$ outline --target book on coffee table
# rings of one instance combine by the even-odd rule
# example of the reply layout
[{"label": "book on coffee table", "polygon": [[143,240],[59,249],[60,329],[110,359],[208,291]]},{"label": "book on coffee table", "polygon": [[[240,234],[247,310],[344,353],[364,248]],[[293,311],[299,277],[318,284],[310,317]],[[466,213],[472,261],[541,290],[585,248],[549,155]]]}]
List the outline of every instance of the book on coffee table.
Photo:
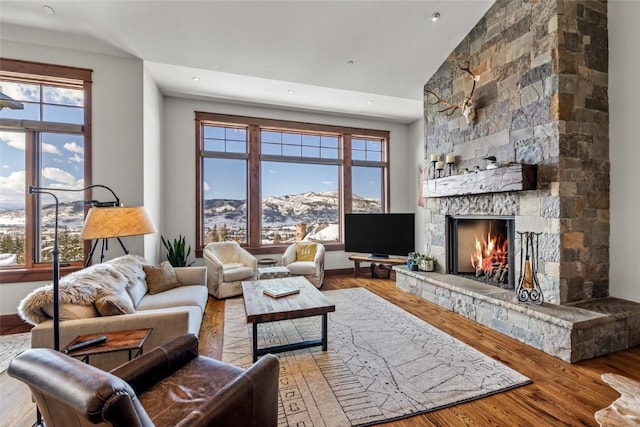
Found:
[{"label": "book on coffee table", "polygon": [[295,288],[288,286],[280,286],[276,285],[274,286],[266,286],[263,290],[264,294],[274,298],[278,298],[286,296],[300,293],[300,288]]}]

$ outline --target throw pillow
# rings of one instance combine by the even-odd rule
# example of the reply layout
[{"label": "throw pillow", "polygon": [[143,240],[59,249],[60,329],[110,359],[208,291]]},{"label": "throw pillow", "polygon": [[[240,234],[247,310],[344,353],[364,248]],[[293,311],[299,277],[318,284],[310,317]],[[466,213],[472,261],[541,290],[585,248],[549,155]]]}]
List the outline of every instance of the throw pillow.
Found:
[{"label": "throw pillow", "polygon": [[[148,287],[144,277],[140,280],[135,280],[134,282],[130,282],[127,287],[126,290],[131,299],[135,308],[139,304],[140,300],[148,293]],[[144,269],[143,271],[143,277],[144,275]]]},{"label": "throw pillow", "polygon": [[174,269],[168,261],[165,261],[156,266],[152,265],[145,265],[143,266],[146,276],[146,281],[150,295],[166,291],[178,287],[179,285]]},{"label": "throw pillow", "polygon": [[102,297],[95,302],[95,307],[101,316],[109,316],[127,314],[132,314],[136,312],[130,297],[126,292],[124,292],[118,295],[110,295]]},{"label": "throw pillow", "polygon": [[296,261],[314,261],[317,245],[316,243],[296,243]]}]

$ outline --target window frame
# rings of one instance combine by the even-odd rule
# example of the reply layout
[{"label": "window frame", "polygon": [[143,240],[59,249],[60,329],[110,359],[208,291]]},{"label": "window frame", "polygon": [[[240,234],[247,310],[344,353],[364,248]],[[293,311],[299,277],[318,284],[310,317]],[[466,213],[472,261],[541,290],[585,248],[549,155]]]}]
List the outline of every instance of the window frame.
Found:
[{"label": "window frame", "polygon": [[[37,204],[32,197],[26,197],[27,189],[30,184],[34,184],[38,159],[34,147],[39,133],[75,133],[83,135],[84,145],[84,161],[83,170],[85,187],[91,185],[92,133],[91,117],[92,91],[92,70],[83,68],[34,62],[4,58],[0,58],[0,77],[5,79],[26,82],[61,85],[69,85],[71,81],[81,82],[84,98],[83,125],[31,120],[0,118],[0,128],[11,131],[25,132],[25,173],[26,177],[25,188],[25,264],[13,267],[7,266],[0,269],[0,283],[38,281],[51,279],[52,262],[35,263],[32,258],[35,240],[34,234],[37,233]],[[74,261],[60,267],[61,275],[84,268],[84,261]],[[84,241],[84,260],[91,249],[91,241]],[[85,190],[84,199],[91,199],[91,190]],[[42,100],[41,104],[48,104]],[[85,207],[85,214],[89,208]]]},{"label": "window frame", "polygon": [[[323,243],[327,250],[344,250],[343,233],[344,224],[341,218],[352,210],[352,177],[351,172],[353,166],[369,166],[382,168],[382,194],[381,207],[383,212],[390,212],[390,132],[386,130],[378,130],[283,120],[195,111],[196,154],[195,158],[196,200],[196,256],[201,258],[204,246],[204,229],[202,179],[203,158],[212,156],[204,150],[203,128],[207,125],[242,127],[247,129],[247,209],[248,222],[247,229],[247,238],[248,244],[243,246],[253,254],[267,254],[282,253],[289,244],[279,244],[261,245],[261,165],[262,161],[288,161],[339,165],[339,219],[341,232],[339,242]],[[269,130],[307,134],[324,134],[338,136],[338,159],[289,156],[261,155],[260,132]],[[370,139],[380,139],[383,145],[381,161],[352,160],[351,140],[355,138]],[[226,153],[219,153],[223,158]]]}]

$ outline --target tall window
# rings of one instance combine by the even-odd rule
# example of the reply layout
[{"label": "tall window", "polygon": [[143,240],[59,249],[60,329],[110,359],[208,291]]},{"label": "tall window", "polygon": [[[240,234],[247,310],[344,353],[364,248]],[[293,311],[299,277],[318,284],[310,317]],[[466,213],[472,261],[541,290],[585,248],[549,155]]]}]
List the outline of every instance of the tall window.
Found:
[{"label": "tall window", "polygon": [[203,143],[202,160],[202,187],[204,239],[204,244],[217,241],[234,240],[242,244],[247,244],[248,219],[247,214],[247,172],[248,154],[247,131],[246,127],[236,127],[210,124],[202,126]]},{"label": "tall window", "polygon": [[[81,188],[90,184],[90,107],[91,70],[3,59],[0,62],[0,91],[5,99],[0,110],[0,272],[6,281],[40,280],[44,269],[49,270],[52,259],[55,202],[52,197],[45,195],[30,195],[27,190],[30,185],[57,188]],[[83,193],[59,192],[59,237],[60,259],[63,265],[82,265],[86,246],[79,237],[84,219]]]},{"label": "tall window", "polygon": [[352,150],[352,183],[354,202],[352,206],[352,212],[357,213],[380,213],[384,212],[384,207],[381,202],[384,198],[385,181],[387,176],[385,173],[386,166],[385,153],[385,140],[381,138],[353,138],[351,142]]},{"label": "tall window", "polygon": [[198,250],[211,241],[235,240],[257,253],[281,252],[281,247],[302,239],[322,242],[330,249],[342,249],[342,218],[346,212],[385,212],[388,208],[388,132],[303,123],[205,113],[196,113],[197,148],[199,163],[197,173],[197,222]]}]

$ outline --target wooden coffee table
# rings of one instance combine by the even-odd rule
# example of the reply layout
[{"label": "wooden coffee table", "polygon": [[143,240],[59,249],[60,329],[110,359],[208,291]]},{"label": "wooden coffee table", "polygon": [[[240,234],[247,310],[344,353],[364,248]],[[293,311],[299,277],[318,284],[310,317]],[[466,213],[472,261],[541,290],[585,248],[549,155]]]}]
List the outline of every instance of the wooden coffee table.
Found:
[{"label": "wooden coffee table", "polygon": [[[253,324],[252,344],[253,348],[253,361],[255,362],[259,356],[269,353],[275,353],[294,350],[316,346],[322,346],[323,351],[327,351],[327,340],[328,312],[335,312],[335,306],[312,284],[302,276],[301,276],[242,282],[244,302],[248,322]],[[308,317],[322,315],[322,339],[310,340],[277,346],[258,348],[257,341],[257,332],[258,324],[268,322]],[[283,284],[300,289],[300,293],[278,298],[273,298],[264,294],[263,290],[266,285]]]}]

